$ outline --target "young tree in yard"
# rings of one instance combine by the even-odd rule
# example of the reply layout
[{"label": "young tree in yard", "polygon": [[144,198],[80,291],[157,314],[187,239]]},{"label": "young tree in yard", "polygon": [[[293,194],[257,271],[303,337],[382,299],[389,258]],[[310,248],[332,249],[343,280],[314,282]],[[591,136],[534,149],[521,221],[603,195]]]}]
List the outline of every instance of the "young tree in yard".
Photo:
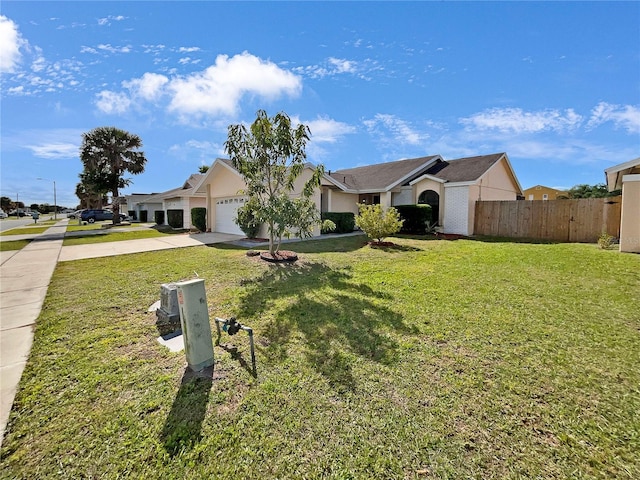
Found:
[{"label": "young tree in yard", "polygon": [[370,238],[378,243],[382,243],[383,239],[398,232],[401,229],[403,222],[400,218],[398,211],[394,208],[390,207],[385,210],[382,209],[381,205],[377,204],[375,205],[359,205],[359,214],[355,219],[355,224]]},{"label": "young tree in yard", "polygon": [[143,172],[147,160],[143,152],[138,150],[142,147],[142,141],[137,135],[112,127],[100,127],[83,134],[80,155],[84,170],[80,177],[86,188],[86,191],[98,194],[108,192],[112,193],[113,221],[114,225],[120,223],[119,210],[120,199],[118,190],[130,184],[131,180],[123,177],[126,172],[136,175]]},{"label": "young tree in yard", "polygon": [[[250,199],[241,209],[250,209],[254,220],[260,224],[266,224],[269,237],[269,252],[274,258],[280,247],[282,237],[294,234],[301,237],[311,236],[314,225],[320,224],[320,214],[311,198],[325,170],[321,165],[314,168],[311,178],[306,182],[301,191],[293,199],[294,183],[304,171],[306,156],[305,147],[309,139],[310,131],[306,125],[300,125],[294,128],[288,115],[282,112],[270,118],[264,110],[258,110],[256,119],[248,129],[243,125],[229,125],[225,148],[234,166],[243,177],[247,187],[244,192]],[[240,210],[239,215],[248,213]]]}]

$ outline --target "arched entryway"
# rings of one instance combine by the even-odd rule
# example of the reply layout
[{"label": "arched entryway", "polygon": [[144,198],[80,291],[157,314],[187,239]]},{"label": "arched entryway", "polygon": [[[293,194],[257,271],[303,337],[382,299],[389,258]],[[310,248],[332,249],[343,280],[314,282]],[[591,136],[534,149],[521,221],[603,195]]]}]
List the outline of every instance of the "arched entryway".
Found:
[{"label": "arched entryway", "polygon": [[432,190],[426,190],[419,194],[418,200],[418,204],[427,204],[431,206],[432,212],[432,221],[439,225],[439,195],[436,191]]}]

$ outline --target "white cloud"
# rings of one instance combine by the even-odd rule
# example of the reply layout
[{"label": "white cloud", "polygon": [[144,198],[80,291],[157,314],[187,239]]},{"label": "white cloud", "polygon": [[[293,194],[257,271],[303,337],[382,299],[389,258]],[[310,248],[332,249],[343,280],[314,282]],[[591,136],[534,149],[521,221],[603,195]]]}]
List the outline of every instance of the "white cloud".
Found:
[{"label": "white cloud", "polygon": [[164,93],[163,88],[169,81],[167,77],[163,75],[152,73],[146,73],[140,78],[123,82],[123,86],[129,89],[134,97],[140,97],[145,100],[150,101],[156,100]]},{"label": "white cloud", "polygon": [[78,158],[81,139],[82,131],[74,129],[63,129],[41,130],[32,129],[34,130],[24,130],[14,134],[8,133],[5,143],[6,148],[13,150],[27,149],[31,151],[34,156],[47,159]]},{"label": "white cloud", "polygon": [[21,60],[21,48],[26,45],[26,41],[22,39],[16,24],[5,16],[0,15],[0,73],[14,73]]},{"label": "white cloud", "polygon": [[130,45],[124,46],[113,46],[110,44],[100,44],[97,46],[98,50],[106,51],[110,53],[130,53],[132,48]]},{"label": "white cloud", "polygon": [[38,145],[27,145],[26,147],[33,152],[33,155],[37,157],[52,159],[57,158],[69,158],[78,157],[79,146],[77,144],[65,143],[57,143],[50,143]]},{"label": "white cloud", "polygon": [[237,109],[240,99],[246,94],[251,94],[259,96],[265,99],[274,99],[283,94],[298,96],[302,87],[300,78],[288,71],[282,69],[270,61],[264,61],[248,53],[248,51],[230,58],[226,55],[219,55],[216,59],[215,64],[202,71],[183,77],[173,79],[168,87],[173,96],[169,106],[169,110],[184,114],[233,114]]},{"label": "white cloud", "polygon": [[200,51],[201,49],[198,47],[180,47],[178,51],[182,53],[187,53]]},{"label": "white cloud", "polygon": [[322,143],[336,143],[342,136],[355,133],[357,129],[353,126],[324,116],[320,116],[313,120],[305,122],[300,122],[296,117],[292,119],[293,123],[303,123],[309,127],[311,132],[311,142]]},{"label": "white cloud", "polygon": [[362,121],[372,135],[373,134],[389,142],[396,142],[401,144],[418,145],[428,138],[428,134],[419,132],[415,129],[407,122],[393,115],[387,114],[376,114],[373,119],[366,120]]},{"label": "white cloud", "polygon": [[113,21],[121,21],[125,19],[125,17],[121,15],[117,15],[119,16],[110,16],[98,19],[98,24],[102,26],[105,25],[110,25],[112,20]]},{"label": "white cloud", "polygon": [[594,128],[606,122],[613,122],[616,127],[622,127],[632,134],[636,133],[640,133],[640,108],[630,105],[624,105],[622,106],[602,102],[592,109],[591,116],[587,125],[588,128]]},{"label": "white cloud", "polygon": [[518,134],[527,133],[533,133],[545,131],[559,131],[574,130],[582,124],[583,118],[572,109],[568,109],[563,112],[553,109],[534,112],[526,112],[519,108],[493,108],[459,120],[461,124],[467,127],[482,130],[497,130],[501,132],[510,132]]},{"label": "white cloud", "polygon": [[[312,78],[321,78],[343,74],[350,74],[357,75],[361,72],[369,68],[358,62],[351,60],[329,57],[324,63],[316,65],[310,65],[302,67],[297,67],[292,70],[297,73],[306,75]],[[363,79],[362,75],[359,76]]]},{"label": "white cloud", "polygon": [[200,164],[204,165],[204,164],[208,165],[212,164],[216,157],[225,156],[224,148],[223,145],[214,142],[190,139],[183,144],[174,144],[169,149],[169,153],[181,160],[188,161],[192,160],[195,158],[199,160]]},{"label": "white cloud", "polygon": [[120,114],[126,112],[129,108],[131,104],[130,98],[125,94],[104,90],[97,95],[96,105],[101,112],[108,114]]}]

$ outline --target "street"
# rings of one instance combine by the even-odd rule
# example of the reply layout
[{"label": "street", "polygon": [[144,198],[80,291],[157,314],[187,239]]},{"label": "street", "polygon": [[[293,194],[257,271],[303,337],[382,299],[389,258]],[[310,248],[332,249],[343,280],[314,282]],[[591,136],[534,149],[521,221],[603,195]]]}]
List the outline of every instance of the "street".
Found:
[{"label": "street", "polygon": [[[0,233],[10,229],[20,227],[26,225],[34,225],[34,219],[30,216],[20,217],[22,218],[11,217],[0,220]],[[38,221],[40,223],[45,220],[48,220],[51,215],[47,214],[48,215],[41,215]],[[64,218],[59,213],[57,218]]]}]

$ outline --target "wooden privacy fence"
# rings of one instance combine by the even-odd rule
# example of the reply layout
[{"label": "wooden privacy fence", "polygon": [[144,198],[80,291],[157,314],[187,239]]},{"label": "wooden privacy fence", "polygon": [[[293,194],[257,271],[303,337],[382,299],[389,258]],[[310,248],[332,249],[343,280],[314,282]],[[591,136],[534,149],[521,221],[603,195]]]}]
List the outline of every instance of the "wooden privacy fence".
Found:
[{"label": "wooden privacy fence", "polygon": [[477,201],[475,207],[474,235],[479,235],[539,239],[566,242],[581,242],[590,243],[595,242],[604,231],[614,237],[619,238],[621,211],[621,196],[616,197],[538,201],[523,200],[509,201]]}]

